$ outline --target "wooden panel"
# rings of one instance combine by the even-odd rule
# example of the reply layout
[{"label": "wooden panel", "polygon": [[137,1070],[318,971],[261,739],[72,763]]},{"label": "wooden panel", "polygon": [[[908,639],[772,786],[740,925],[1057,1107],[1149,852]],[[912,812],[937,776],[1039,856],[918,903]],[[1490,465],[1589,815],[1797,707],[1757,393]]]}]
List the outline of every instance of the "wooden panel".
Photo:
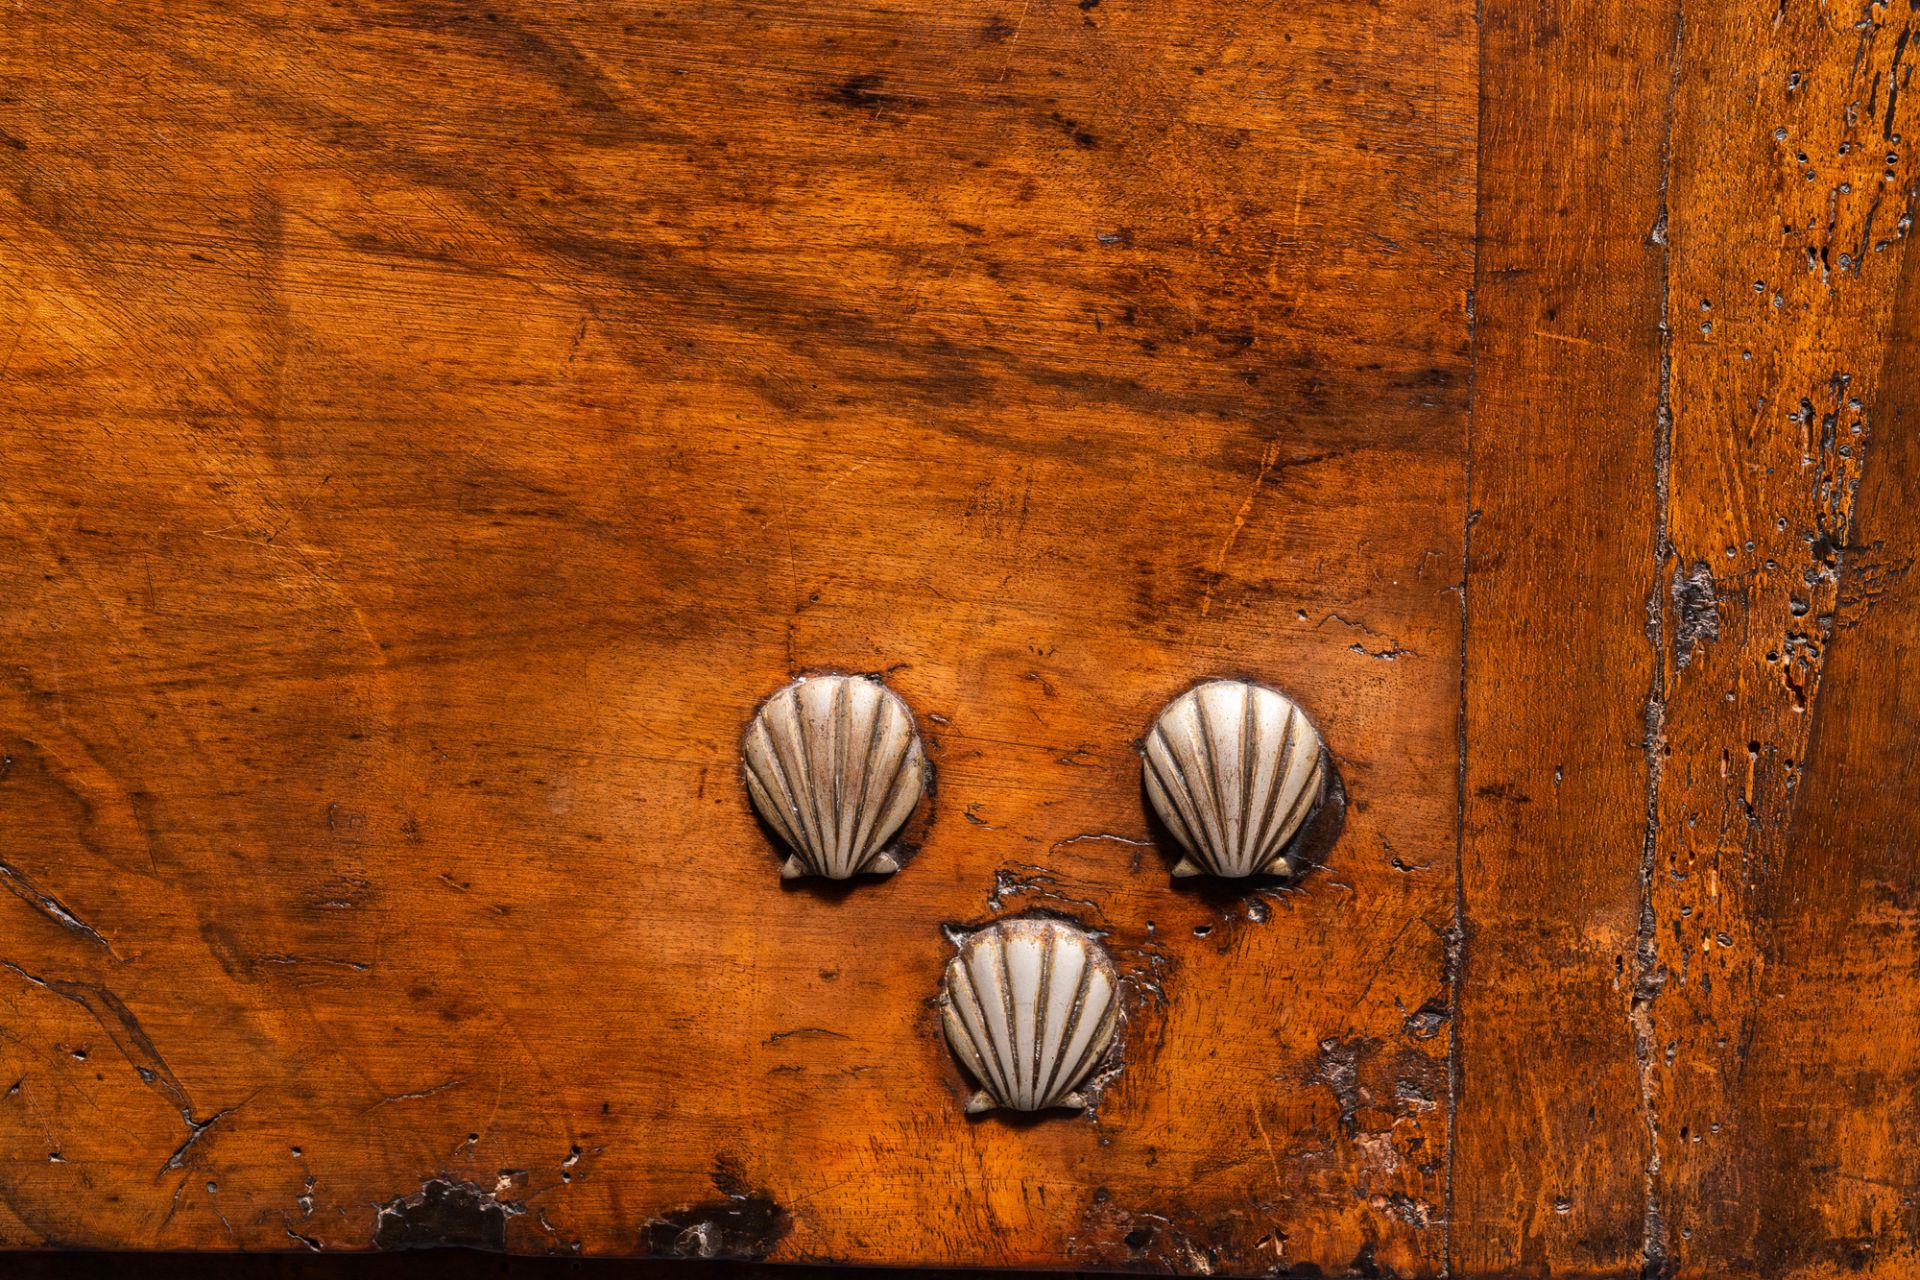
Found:
[{"label": "wooden panel", "polygon": [[1658,553],[1658,480],[1665,443],[1661,314],[1666,248],[1658,236],[1675,14],[1663,2],[1490,5],[1482,30],[1480,253],[1476,276],[1475,384],[1462,815],[1463,942],[1451,1258],[1456,1274],[1627,1275],[1640,1267],[1651,1137],[1641,1104],[1647,1047],[1644,888],[1649,869],[1648,717],[1655,670],[1646,607]]},{"label": "wooden panel", "polygon": [[1920,1077],[1914,961],[1920,954],[1908,816],[1915,801],[1909,657],[1916,614],[1902,582],[1920,540],[1914,517],[1914,314],[1894,324],[1895,292],[1916,273],[1906,236],[1919,172],[1900,134],[1912,126],[1910,16],[1685,5],[1686,65],[1676,100],[1672,203],[1673,454],[1662,654],[1665,727],[1652,898],[1659,999],[1651,1005],[1661,1172],[1653,1204],[1664,1247],[1682,1275],[1911,1274],[1919,1263],[1909,1137]]},{"label": "wooden panel", "polygon": [[[871,1270],[853,1267],[781,1265],[733,1261],[652,1260],[480,1254],[466,1248],[395,1254],[183,1254],[141,1253],[83,1254],[48,1252],[19,1253],[9,1256],[10,1275],[27,1280],[235,1280],[467,1280],[480,1273],[503,1280],[733,1280],[870,1280]],[[915,1273],[924,1280],[1015,1280],[1054,1273],[995,1270],[928,1270]]]},{"label": "wooden panel", "polygon": [[1915,1183],[1905,1148],[1920,1072],[1914,1039],[1916,931],[1908,815],[1915,800],[1909,659],[1915,615],[1904,584],[1913,553],[1915,268],[1905,246],[1915,187],[1898,104],[1910,73],[1906,14],[1684,3],[1681,7],[1580,5],[1539,16],[1502,5],[1483,39],[1482,193],[1469,590],[1465,919],[1453,1255],[1461,1274],[1910,1275],[1916,1265]]},{"label": "wooden panel", "polygon": [[[3,485],[0,896],[0,1244],[335,1250],[453,1241],[521,1249],[993,1265],[1439,1270],[1446,1180],[1448,933],[1453,919],[1475,55],[1469,6],[1031,0],[917,7],[913,6],[70,4],[11,13],[0,49]],[[1323,725],[1352,803],[1326,866],[1283,896],[1176,888],[1143,817],[1133,743],[1162,699],[1221,670],[1278,681]],[[905,873],[849,892],[783,887],[737,782],[737,737],[752,706],[796,670],[881,670],[921,714],[941,784]],[[1040,907],[1100,926],[1133,979],[1124,1069],[1090,1118],[969,1121],[927,999],[950,948],[941,928]]]},{"label": "wooden panel", "polygon": [[[25,1280],[228,1280],[467,1280],[480,1273],[503,1280],[749,1280],[870,1280],[871,1270],[851,1267],[782,1265],[732,1261],[655,1260],[485,1255],[464,1248],[397,1254],[314,1254],[306,1252],[263,1254],[68,1253],[50,1252],[17,1253],[9,1256],[10,1276]],[[928,1270],[915,1273],[922,1280],[1014,1280],[1053,1273],[968,1270]]]},{"label": "wooden panel", "polygon": [[[1819,708],[1799,773],[1797,804],[1757,894],[1757,961],[1725,980],[1768,1016],[1738,1020],[1740,1070],[1697,1087],[1693,1115],[1713,1108],[1703,1142],[1728,1132],[1743,1138],[1753,1155],[1674,1161],[1677,1248],[1690,1273],[1910,1275],[1920,1263],[1911,1154],[1912,1118],[1920,1101],[1920,996],[1915,984],[1916,931],[1912,831],[1920,778],[1916,765],[1916,601],[1910,570],[1920,538],[1912,496],[1920,485],[1920,373],[1908,356],[1920,341],[1920,261],[1907,253],[1901,260],[1898,298],[1870,395],[1872,438],[1846,545],[1835,549],[1834,635],[1820,676]],[[1697,1053],[1719,1045],[1708,1019],[1685,1005],[1672,1020]]]}]

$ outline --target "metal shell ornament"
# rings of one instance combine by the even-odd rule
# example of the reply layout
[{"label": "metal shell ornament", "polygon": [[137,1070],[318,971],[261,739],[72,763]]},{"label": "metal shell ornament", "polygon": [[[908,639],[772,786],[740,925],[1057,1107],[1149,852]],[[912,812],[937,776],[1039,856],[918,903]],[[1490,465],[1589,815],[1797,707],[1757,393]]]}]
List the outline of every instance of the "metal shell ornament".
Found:
[{"label": "metal shell ornament", "polygon": [[946,969],[940,1003],[946,1036],[954,1052],[980,1087],[965,1105],[970,1115],[1001,1107],[1026,1112],[1086,1106],[1085,1084],[1113,1043],[1119,1012],[1117,977],[1111,959],[1091,934],[1052,919],[1015,919],[992,924],[968,936]]},{"label": "metal shell ornament", "polygon": [[911,713],[902,699],[873,678],[829,675],[799,678],[773,695],[758,711],[748,729],[743,750],[747,788],[755,808],[792,851],[782,870],[783,879],[814,875],[840,881],[862,873],[893,873],[900,863],[885,846],[909,816],[926,789],[929,770]]},{"label": "metal shell ornament", "polygon": [[1145,786],[1155,810],[1188,853],[1172,868],[1175,876],[1211,875],[1234,878],[1258,874],[1289,875],[1299,869],[1286,852],[1322,795],[1325,777],[1323,740],[1301,709],[1281,693],[1248,681],[1222,680],[1205,683],[1172,701],[1159,716],[1143,744]]}]

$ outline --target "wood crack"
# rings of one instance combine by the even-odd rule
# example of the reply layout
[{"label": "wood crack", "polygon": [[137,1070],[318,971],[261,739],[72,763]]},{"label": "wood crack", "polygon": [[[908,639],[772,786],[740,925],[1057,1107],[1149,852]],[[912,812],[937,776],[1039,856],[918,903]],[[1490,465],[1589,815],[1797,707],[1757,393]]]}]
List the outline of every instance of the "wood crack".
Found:
[{"label": "wood crack", "polygon": [[33,881],[11,864],[0,860],[0,885],[45,918],[54,922],[67,931],[87,940],[103,949],[111,958],[119,959],[108,941],[98,930],[76,915],[56,897],[41,890]]},{"label": "wood crack", "polygon": [[1647,599],[1647,636],[1652,649],[1651,674],[1644,709],[1645,794],[1646,814],[1639,869],[1639,906],[1628,1023],[1639,1080],[1643,1123],[1648,1138],[1641,1223],[1642,1277],[1664,1277],[1671,1268],[1660,1190],[1662,1162],[1656,1079],[1658,1069],[1652,1008],[1666,977],[1659,960],[1654,880],[1658,848],[1660,792],[1666,736],[1667,692],[1667,568],[1674,555],[1669,536],[1673,446],[1672,251],[1669,233],[1674,131],[1684,34],[1684,5],[1677,5],[1660,154],[1658,211],[1651,239],[1661,256],[1657,402],[1653,445],[1654,517],[1651,582]]}]

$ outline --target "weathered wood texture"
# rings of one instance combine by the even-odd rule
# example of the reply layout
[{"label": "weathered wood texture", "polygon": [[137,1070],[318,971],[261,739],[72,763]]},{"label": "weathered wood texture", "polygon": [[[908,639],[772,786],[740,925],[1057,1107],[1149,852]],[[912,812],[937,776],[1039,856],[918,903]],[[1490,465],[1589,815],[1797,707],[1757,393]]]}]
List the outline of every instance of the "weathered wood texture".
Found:
[{"label": "weathered wood texture", "polygon": [[1916,264],[1907,250],[1916,168],[1901,133],[1912,113],[1909,8],[1685,3],[1490,7],[1483,32],[1481,180],[1470,555],[1463,896],[1468,940],[1460,1006],[1452,1259],[1459,1274],[1764,1276],[1913,1275],[1920,1259],[1910,1135],[1920,1082],[1915,881],[1912,649],[1917,613],[1906,579],[1916,544]]},{"label": "weathered wood texture", "polygon": [[[10,1255],[8,1275],[15,1280],[391,1280],[470,1280],[478,1274],[508,1280],[717,1280],[871,1280],[876,1272],[867,1268],[715,1261],[587,1258],[481,1253],[463,1247],[431,1251],[382,1254],[316,1254],[304,1251],[264,1254],[75,1253],[47,1251]],[[916,1280],[1019,1280],[1058,1273],[934,1269],[913,1271]]]},{"label": "weathered wood texture", "polygon": [[[514,1248],[981,1265],[1441,1270],[1446,1172],[1447,934],[1453,918],[1475,106],[1470,5],[981,0],[941,5],[306,4],[15,6],[0,42],[4,710],[0,896],[0,1240],[8,1245],[351,1250],[450,1240]],[[1280,683],[1322,724],[1351,801],[1326,865],[1285,895],[1174,886],[1145,818],[1133,745],[1165,698],[1218,672]],[[920,713],[940,785],[901,875],[844,891],[782,886],[736,773],[746,716],[793,671],[880,669]],[[928,999],[952,948],[941,928],[1042,907],[1102,928],[1132,980],[1124,1066],[1090,1117],[971,1120]]]},{"label": "weathered wood texture", "polygon": [[1920,171],[1902,131],[1913,127],[1911,7],[1728,9],[1687,2],[1671,176],[1672,441],[1662,582],[1654,858],[1649,870],[1649,1082],[1660,1147],[1648,1242],[1686,1274],[1771,1276],[1802,1269],[1912,1276],[1920,1266],[1920,1209],[1911,1141],[1920,1088],[1920,909],[1912,833],[1916,808],[1913,596],[1903,582],[1920,537],[1916,514],[1916,268],[1906,235]]},{"label": "weathered wood texture", "polygon": [[1660,175],[1674,18],[1658,0],[1491,5],[1483,21],[1473,460],[1468,568],[1461,880],[1463,925],[1450,1253],[1457,1272],[1628,1275],[1640,1266],[1646,1144],[1630,1020],[1646,801],[1642,709],[1652,672],[1644,613],[1655,538],[1655,442],[1661,361]]},{"label": "weathered wood texture", "polygon": [[[518,1250],[953,1265],[1474,1276],[1907,1276],[1920,1268],[1920,1181],[1909,1155],[1920,1095],[1914,554],[1920,542],[1920,267],[1910,255],[1912,14],[1905,8],[1603,0],[1282,7],[1207,0],[787,7],[55,4],[0,17],[0,647],[0,1245],[354,1250],[449,1242]],[[1325,733],[1349,803],[1315,831],[1324,862],[1286,894],[1171,883],[1172,844],[1146,821],[1132,744],[1167,697],[1213,673],[1263,676],[1298,697]],[[842,890],[783,885],[737,778],[738,736],[754,705],[797,670],[881,670],[919,712],[939,781],[900,875]],[[1037,908],[1102,928],[1130,981],[1124,1064],[1089,1117],[970,1120],[929,999],[960,926]]]}]

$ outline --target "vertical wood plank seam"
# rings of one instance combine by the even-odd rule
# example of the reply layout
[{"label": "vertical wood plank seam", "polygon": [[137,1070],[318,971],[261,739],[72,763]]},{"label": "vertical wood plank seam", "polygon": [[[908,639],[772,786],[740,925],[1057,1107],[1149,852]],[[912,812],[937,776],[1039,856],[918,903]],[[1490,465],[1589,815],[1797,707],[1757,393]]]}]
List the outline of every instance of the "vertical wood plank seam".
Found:
[{"label": "vertical wood plank seam", "polygon": [[1646,815],[1639,870],[1640,900],[1628,1023],[1639,1078],[1643,1120],[1648,1140],[1642,1216],[1642,1280],[1667,1276],[1671,1266],[1660,1195],[1661,1153],[1659,1117],[1657,1113],[1655,1040],[1652,1007],[1667,977],[1659,962],[1654,890],[1658,845],[1660,792],[1666,721],[1666,617],[1664,583],[1672,549],[1669,539],[1673,433],[1671,300],[1673,261],[1669,223],[1674,131],[1684,38],[1684,0],[1675,0],[1675,22],[1661,151],[1657,214],[1651,237],[1662,253],[1656,419],[1653,441],[1654,519],[1651,580],[1647,608],[1647,638],[1653,650],[1650,681],[1644,712]]},{"label": "vertical wood plank seam", "polygon": [[[1457,589],[1459,610],[1459,707],[1456,730],[1457,740],[1455,877],[1452,921],[1445,942],[1448,1023],[1446,1121],[1446,1154],[1443,1168],[1440,1278],[1452,1280],[1457,1115],[1461,1076],[1461,993],[1466,955],[1466,906],[1464,888],[1464,852],[1468,770],[1469,606],[1473,530],[1479,516],[1474,508],[1473,465],[1474,426],[1477,407],[1479,351],[1476,317],[1476,293],[1482,265],[1484,200],[1478,163],[1483,147],[1484,113],[1480,108],[1481,93],[1479,85],[1473,97],[1475,107],[1473,232],[1470,277],[1465,299],[1468,356],[1466,406],[1463,425],[1463,526],[1461,572]],[[1486,73],[1484,37],[1484,0],[1476,0],[1474,17],[1476,73],[1482,82]]]}]

